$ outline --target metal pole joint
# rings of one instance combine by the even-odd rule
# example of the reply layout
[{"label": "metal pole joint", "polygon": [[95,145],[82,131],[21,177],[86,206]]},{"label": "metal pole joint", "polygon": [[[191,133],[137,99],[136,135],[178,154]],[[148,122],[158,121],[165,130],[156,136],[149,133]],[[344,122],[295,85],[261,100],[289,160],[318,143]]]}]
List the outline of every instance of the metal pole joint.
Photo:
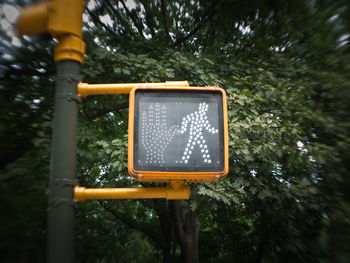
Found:
[{"label": "metal pole joint", "polygon": [[64,99],[70,102],[73,101],[74,101],[79,104],[81,103],[81,98],[78,96],[72,93],[67,92],[69,93],[61,93],[57,95],[57,98],[60,99]]},{"label": "metal pole joint", "polygon": [[74,201],[70,199],[60,198],[56,198],[54,199],[49,201],[48,207],[48,211],[49,210],[53,208],[55,208],[61,205],[66,205],[76,207],[77,205]]},{"label": "metal pole joint", "polygon": [[55,48],[54,53],[54,58],[55,62],[57,62],[65,60],[74,60],[79,62],[82,63],[85,55],[85,42],[79,37],[75,35],[65,35],[59,39],[59,42]]},{"label": "metal pole joint", "polygon": [[51,185],[68,186],[73,186],[77,185],[78,181],[77,179],[60,178],[60,179],[53,180],[50,184]]}]

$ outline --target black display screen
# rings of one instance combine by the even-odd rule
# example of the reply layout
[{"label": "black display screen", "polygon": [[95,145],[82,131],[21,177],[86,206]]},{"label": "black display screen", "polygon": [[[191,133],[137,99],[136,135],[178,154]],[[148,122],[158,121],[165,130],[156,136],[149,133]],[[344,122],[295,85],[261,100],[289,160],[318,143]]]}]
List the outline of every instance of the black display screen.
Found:
[{"label": "black display screen", "polygon": [[222,94],[218,91],[208,91],[142,90],[137,90],[135,94],[134,125],[134,169],[138,171],[194,172],[218,172],[224,170],[224,140],[223,109]]}]

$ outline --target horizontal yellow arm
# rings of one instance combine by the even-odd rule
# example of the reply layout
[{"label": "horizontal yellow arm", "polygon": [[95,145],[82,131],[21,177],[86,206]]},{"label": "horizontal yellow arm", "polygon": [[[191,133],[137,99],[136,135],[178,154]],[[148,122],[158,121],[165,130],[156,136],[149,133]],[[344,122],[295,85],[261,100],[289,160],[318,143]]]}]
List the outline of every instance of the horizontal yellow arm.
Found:
[{"label": "horizontal yellow arm", "polygon": [[171,181],[170,184],[165,187],[143,188],[91,188],[89,189],[84,187],[76,186],[74,189],[74,201],[77,202],[92,199],[141,199],[160,198],[164,198],[168,200],[179,199],[189,199],[191,192],[189,185],[185,185],[183,181]]},{"label": "horizontal yellow arm", "polygon": [[189,87],[188,81],[169,81],[161,83],[137,83],[115,84],[98,84],[78,83],[78,96],[83,97],[90,95],[113,94],[129,94],[133,88],[140,87],[151,87],[149,88],[158,87]]}]

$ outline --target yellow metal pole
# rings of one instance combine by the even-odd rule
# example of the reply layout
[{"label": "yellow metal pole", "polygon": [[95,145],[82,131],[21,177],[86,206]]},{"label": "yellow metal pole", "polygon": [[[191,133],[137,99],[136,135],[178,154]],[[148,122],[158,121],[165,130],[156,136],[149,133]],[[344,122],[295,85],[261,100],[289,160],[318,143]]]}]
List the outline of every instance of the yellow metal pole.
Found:
[{"label": "yellow metal pole", "polygon": [[92,199],[141,199],[160,198],[164,198],[168,200],[181,199],[189,199],[191,192],[190,187],[183,182],[185,181],[174,181],[165,187],[143,188],[88,188],[76,186],[74,190],[74,201],[77,202]]},{"label": "yellow metal pole", "polygon": [[78,96],[83,97],[90,95],[113,94],[129,94],[133,88],[140,87],[148,87],[152,88],[159,87],[189,87],[188,81],[169,81],[161,83],[137,83],[115,84],[98,84],[78,83]]}]

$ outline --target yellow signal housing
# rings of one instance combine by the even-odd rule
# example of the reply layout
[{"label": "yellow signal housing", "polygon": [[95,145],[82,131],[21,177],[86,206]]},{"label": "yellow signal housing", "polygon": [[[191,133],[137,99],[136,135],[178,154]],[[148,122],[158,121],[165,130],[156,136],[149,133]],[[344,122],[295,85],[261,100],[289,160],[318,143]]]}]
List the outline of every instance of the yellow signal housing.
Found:
[{"label": "yellow signal housing", "polygon": [[60,38],[61,36],[69,34],[75,35],[81,38],[82,36],[82,15],[84,11],[84,0],[52,0],[52,6],[50,9],[50,13],[48,21],[48,30],[54,38],[55,37]]},{"label": "yellow signal housing", "polygon": [[32,35],[43,34],[47,32],[51,34],[54,37],[59,38],[65,35],[75,35],[81,38],[82,36],[82,16],[84,9],[84,0],[51,0],[53,1],[48,1],[37,3],[23,7],[17,23],[17,28],[20,35]]},{"label": "yellow signal housing", "polygon": [[43,34],[48,32],[47,25],[48,27],[49,11],[51,8],[53,2],[42,2],[22,7],[20,15],[17,22],[17,29],[20,36],[27,35],[34,35]]},{"label": "yellow signal housing", "polygon": [[56,62],[64,60],[74,60],[82,63],[85,55],[85,44],[82,38],[82,15],[84,11],[84,0],[52,0],[50,1],[42,2],[22,7],[21,13],[17,22],[17,28],[19,35],[35,35],[49,33],[59,40],[54,52],[55,60]]},{"label": "yellow signal housing", "polygon": [[215,182],[226,177],[229,169],[228,158],[228,135],[227,112],[226,92],[218,87],[164,87],[138,87],[133,89],[130,94],[129,101],[128,167],[128,172],[136,181],[153,182],[168,182],[174,180],[180,180],[193,183]]}]

